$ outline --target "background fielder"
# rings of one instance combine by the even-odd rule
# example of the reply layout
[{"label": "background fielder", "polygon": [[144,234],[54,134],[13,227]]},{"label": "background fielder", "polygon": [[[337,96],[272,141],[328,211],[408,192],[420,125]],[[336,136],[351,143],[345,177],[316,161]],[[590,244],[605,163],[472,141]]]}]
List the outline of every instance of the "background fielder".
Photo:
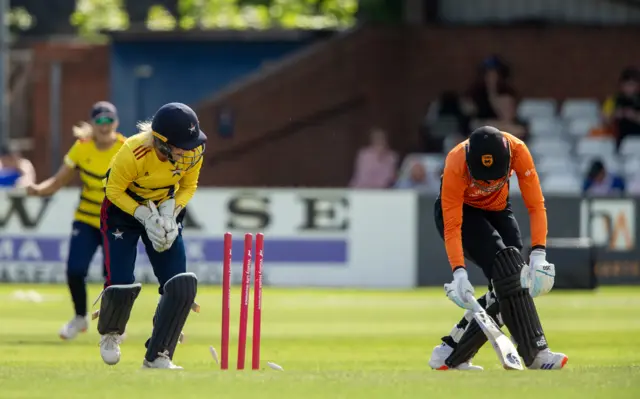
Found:
[{"label": "background fielder", "polygon": [[105,181],[106,195],[101,212],[101,228],[106,254],[107,276],[101,302],[98,330],[101,335],[100,350],[103,360],[108,364],[116,364],[120,358],[119,344],[129,318],[132,307],[141,289],[141,285],[135,282],[134,271],[138,240],[142,239],[154,273],[159,282],[161,298],[155,313],[153,331],[149,340],[143,366],[149,368],[181,368],[172,363],[173,354],[197,292],[197,279],[193,273],[186,273],[186,254],[179,226],[186,206],[196,192],[206,137],[200,130],[197,117],[192,109],[182,103],[171,103],[159,108],[152,122],[139,124],[140,133],[129,138],[113,160]]},{"label": "background fielder", "polygon": [[[444,169],[440,195],[436,201],[434,209],[436,226],[444,240],[454,279],[452,283],[445,285],[447,296],[460,307],[472,309],[467,297],[475,292],[468,280],[464,258],[468,259],[481,267],[489,282],[489,292],[477,300],[500,325],[504,322],[518,345],[518,351],[529,369],[558,369],[563,367],[568,359],[564,354],[550,352],[532,297],[549,292],[552,287],[555,274],[555,267],[546,261],[545,253],[547,222],[544,200],[532,157],[524,142],[509,134],[492,127],[483,127],[473,132],[468,139],[457,146],[448,154]],[[472,316],[472,311],[467,311],[463,320],[454,327],[450,335],[443,338],[443,343],[434,349],[429,364],[433,369],[483,369],[471,364],[470,360],[487,340]],[[524,262],[520,254],[523,246],[518,224],[510,207],[508,180],[515,170],[521,192],[531,220],[532,251],[529,266]]]},{"label": "background fielder", "polygon": [[[105,195],[102,183],[112,159],[124,143],[125,137],[116,132],[118,119],[116,107],[111,103],[103,101],[93,105],[91,112],[91,124],[85,123],[78,127],[74,127],[74,134],[77,139],[64,158],[64,162],[54,176],[37,185],[32,185],[27,188],[27,194],[35,196],[51,196],[68,183],[78,170],[82,183],[82,189],[79,203],[74,217],[67,261],[67,282],[74,306],[75,316],[61,328],[59,334],[62,339],[74,339],[79,332],[87,331],[88,325],[86,279],[91,262],[97,249],[102,247],[102,240],[100,230],[100,208]],[[102,272],[106,275],[106,269]]]}]

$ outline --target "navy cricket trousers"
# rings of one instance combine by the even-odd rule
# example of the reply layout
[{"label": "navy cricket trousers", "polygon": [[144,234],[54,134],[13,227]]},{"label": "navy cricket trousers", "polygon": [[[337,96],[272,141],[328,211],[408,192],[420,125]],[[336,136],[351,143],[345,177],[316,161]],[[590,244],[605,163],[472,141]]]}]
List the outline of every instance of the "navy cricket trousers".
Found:
[{"label": "navy cricket trousers", "polygon": [[[89,267],[98,247],[102,247],[102,235],[100,229],[79,221],[74,221],[72,228],[72,233],[69,244],[69,250],[67,262],[67,276],[79,278],[85,279],[88,274]],[[106,268],[103,262],[103,273],[106,277]],[[103,249],[103,258],[105,254]]]},{"label": "navy cricket trousers", "polygon": [[[105,197],[101,210],[101,231],[105,254],[105,264],[107,271],[105,286],[133,284],[135,280],[134,272],[137,253],[137,246],[139,239],[142,239],[147,254],[156,277],[160,285],[158,293],[163,294],[163,286],[168,280],[178,274],[186,272],[186,257],[181,226],[178,235],[171,248],[163,252],[156,252],[146,233],[144,227],[137,219],[120,209]],[[176,220],[180,227],[185,212],[184,208]]]}]

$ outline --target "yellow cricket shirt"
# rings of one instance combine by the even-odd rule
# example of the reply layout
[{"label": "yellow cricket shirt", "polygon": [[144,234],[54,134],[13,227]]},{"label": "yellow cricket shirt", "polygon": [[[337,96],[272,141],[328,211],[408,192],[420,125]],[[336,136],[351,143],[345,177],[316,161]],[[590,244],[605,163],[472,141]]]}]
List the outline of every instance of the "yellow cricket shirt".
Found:
[{"label": "yellow cricket shirt", "polygon": [[106,150],[101,150],[97,148],[94,140],[90,139],[77,140],[72,146],[64,158],[64,162],[68,167],[78,169],[82,183],[82,189],[79,204],[75,214],[75,220],[85,223],[96,228],[100,228],[100,210],[105,194],[102,181],[105,177],[112,159],[121,148],[125,142],[126,138],[118,133],[118,139],[113,146]]},{"label": "yellow cricket shirt", "polygon": [[112,161],[104,183],[107,197],[112,203],[125,212],[132,215],[137,207],[150,199],[158,204],[174,196],[177,206],[185,207],[195,193],[203,160],[201,158],[198,163],[186,171],[187,166],[182,162],[172,163],[168,161],[164,162],[159,160],[147,134],[140,133],[127,139]]}]

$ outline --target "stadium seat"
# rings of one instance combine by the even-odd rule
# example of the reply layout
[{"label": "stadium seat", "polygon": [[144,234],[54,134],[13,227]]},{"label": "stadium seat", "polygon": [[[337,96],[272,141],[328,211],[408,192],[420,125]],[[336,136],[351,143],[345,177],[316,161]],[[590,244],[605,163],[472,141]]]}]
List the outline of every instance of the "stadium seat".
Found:
[{"label": "stadium seat", "polygon": [[581,117],[579,118],[575,118],[568,121],[568,132],[570,136],[577,137],[583,137],[589,135],[592,129],[598,127],[601,123],[600,119],[597,118]]},{"label": "stadium seat", "polygon": [[518,179],[516,175],[515,174],[510,178],[509,183],[509,189],[510,193],[518,193],[520,192]]},{"label": "stadium seat", "polygon": [[549,155],[558,156],[564,156],[572,152],[572,144],[558,137],[553,137],[533,138],[529,142],[528,146],[532,154],[536,157]]},{"label": "stadium seat", "polygon": [[582,137],[577,143],[576,150],[576,154],[580,156],[606,156],[613,155],[616,150],[615,139],[608,137]]},{"label": "stadium seat", "polygon": [[562,137],[562,133],[563,127],[561,121],[554,117],[536,117],[529,120],[529,131],[532,136],[543,136]]},{"label": "stadium seat", "polygon": [[570,174],[551,174],[542,179],[542,188],[544,193],[565,194],[579,194],[582,190],[581,180]]},{"label": "stadium seat", "polygon": [[551,118],[556,114],[557,104],[556,99],[536,98],[525,98],[518,104],[517,114],[519,118],[529,121],[535,118]]},{"label": "stadium seat", "polygon": [[620,146],[619,153],[624,156],[640,156],[640,136],[626,136],[622,141]]},{"label": "stadium seat", "polygon": [[568,99],[563,102],[560,111],[560,115],[563,119],[568,120],[587,118],[588,119],[599,118],[601,113],[599,101],[592,99]]},{"label": "stadium seat", "polygon": [[636,154],[636,157],[629,157],[625,159],[623,168],[623,172],[626,178],[631,178],[640,175],[640,154]]},{"label": "stadium seat", "polygon": [[541,177],[550,174],[557,174],[559,170],[566,174],[577,175],[578,171],[576,167],[576,162],[574,158],[571,154],[565,154],[565,156],[541,156],[536,162],[536,169]]}]

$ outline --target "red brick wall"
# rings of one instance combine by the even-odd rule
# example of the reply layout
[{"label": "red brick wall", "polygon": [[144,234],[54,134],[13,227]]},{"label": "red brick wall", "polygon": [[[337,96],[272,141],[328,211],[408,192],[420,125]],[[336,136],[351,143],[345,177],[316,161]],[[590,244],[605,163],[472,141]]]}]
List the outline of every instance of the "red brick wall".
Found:
[{"label": "red brick wall", "polygon": [[[41,43],[33,46],[34,60],[34,76],[32,102],[34,119],[32,135],[36,147],[31,158],[36,170],[39,181],[44,179],[54,172],[52,165],[54,161],[51,149],[50,102],[50,70],[52,63],[59,61],[62,63],[62,91],[60,101],[62,116],[60,130],[62,134],[61,147],[62,157],[74,142],[71,129],[73,125],[88,118],[91,105],[98,101],[108,99],[109,95],[109,55],[107,46],[93,46],[81,44],[57,43]],[[58,159],[56,165],[63,160]]]},{"label": "red brick wall", "polygon": [[[489,53],[499,53],[512,64],[515,85],[523,96],[567,98],[572,97],[603,97],[614,90],[619,69],[631,64],[640,65],[640,52],[636,51],[640,28],[462,28],[442,27],[438,28],[373,29],[367,28],[317,46],[311,54],[301,57],[299,61],[279,70],[269,79],[259,81],[214,101],[206,102],[197,107],[204,129],[210,136],[206,165],[202,175],[202,185],[269,185],[338,186],[347,184],[352,172],[353,158],[358,148],[366,143],[368,130],[374,124],[390,132],[392,145],[403,153],[414,150],[418,146],[417,126],[431,100],[445,89],[464,89],[472,79],[477,63]],[[51,157],[49,149],[49,65],[53,59],[63,60],[62,130],[64,134],[63,151],[72,143],[70,126],[86,118],[91,103],[108,97],[109,62],[107,48],[100,46],[44,44],[35,47],[34,137],[39,148],[33,159],[40,176],[50,173]],[[236,114],[235,137],[223,141],[214,132],[215,111],[220,105],[231,106]],[[233,159],[216,162],[218,155],[283,129],[293,129],[293,133],[246,152]],[[296,124],[333,108],[335,112],[308,126],[295,128]],[[336,106],[350,102],[358,103],[335,111]]]},{"label": "red brick wall", "polygon": [[[240,160],[212,163],[203,177],[203,183],[221,185],[285,185],[338,186],[347,184],[352,171],[352,162],[358,147],[366,142],[367,129],[374,125],[383,126],[391,135],[391,143],[402,153],[414,150],[418,145],[417,127],[430,101],[445,89],[463,90],[473,78],[476,64],[488,54],[499,53],[512,64],[515,85],[523,96],[564,98],[573,97],[592,97],[603,98],[614,90],[619,69],[631,64],[640,65],[640,52],[634,50],[640,37],[640,28],[607,29],[597,28],[443,28],[366,29],[319,46],[316,52],[273,76],[222,98],[202,104],[199,109],[205,131],[210,132],[209,161],[215,160],[216,155],[276,129],[282,128],[346,99],[364,96],[364,105],[339,118],[333,117],[316,126],[298,129],[297,133],[264,147],[244,153]],[[223,140],[215,136],[212,116],[219,105],[231,106],[236,112],[236,133],[233,139]]]}]

